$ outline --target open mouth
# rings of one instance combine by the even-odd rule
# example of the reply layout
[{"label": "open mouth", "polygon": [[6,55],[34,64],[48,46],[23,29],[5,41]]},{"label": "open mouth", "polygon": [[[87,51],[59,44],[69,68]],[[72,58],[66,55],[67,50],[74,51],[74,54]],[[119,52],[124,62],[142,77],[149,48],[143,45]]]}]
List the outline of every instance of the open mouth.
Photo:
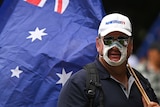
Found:
[{"label": "open mouth", "polygon": [[121,57],[121,53],[118,48],[111,48],[108,52],[108,58],[112,61],[119,61]]}]

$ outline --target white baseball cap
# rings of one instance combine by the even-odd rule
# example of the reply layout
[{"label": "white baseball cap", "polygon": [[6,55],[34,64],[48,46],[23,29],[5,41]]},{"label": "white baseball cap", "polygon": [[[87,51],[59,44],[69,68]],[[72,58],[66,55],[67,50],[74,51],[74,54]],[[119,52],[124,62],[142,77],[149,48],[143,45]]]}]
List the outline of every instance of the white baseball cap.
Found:
[{"label": "white baseball cap", "polygon": [[112,32],[117,31],[121,32],[129,36],[132,36],[132,32],[131,23],[128,17],[125,16],[121,14],[117,13],[113,13],[113,14],[106,15],[102,20],[99,27],[98,33],[100,36],[104,36]]}]

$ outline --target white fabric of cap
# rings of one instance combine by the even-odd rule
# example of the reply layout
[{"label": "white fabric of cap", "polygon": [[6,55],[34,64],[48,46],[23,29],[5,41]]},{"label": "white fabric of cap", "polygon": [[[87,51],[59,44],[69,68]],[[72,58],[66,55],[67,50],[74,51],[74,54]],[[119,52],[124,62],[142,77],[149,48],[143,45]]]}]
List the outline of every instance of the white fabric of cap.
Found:
[{"label": "white fabric of cap", "polygon": [[117,13],[113,13],[113,14],[106,15],[102,20],[99,27],[98,33],[100,36],[104,36],[112,32],[117,31],[121,32],[129,36],[132,36],[132,32],[131,23],[128,17],[125,16],[121,14]]}]

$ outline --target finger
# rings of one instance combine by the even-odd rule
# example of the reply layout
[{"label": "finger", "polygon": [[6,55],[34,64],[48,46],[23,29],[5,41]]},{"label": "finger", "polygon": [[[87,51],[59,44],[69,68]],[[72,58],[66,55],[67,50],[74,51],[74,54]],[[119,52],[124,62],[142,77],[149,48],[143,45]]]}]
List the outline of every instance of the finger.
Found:
[{"label": "finger", "polygon": [[151,102],[148,104],[148,107],[160,107],[158,104],[159,103]]},{"label": "finger", "polygon": [[142,98],[143,106],[146,107],[147,107],[147,104],[143,97]]}]

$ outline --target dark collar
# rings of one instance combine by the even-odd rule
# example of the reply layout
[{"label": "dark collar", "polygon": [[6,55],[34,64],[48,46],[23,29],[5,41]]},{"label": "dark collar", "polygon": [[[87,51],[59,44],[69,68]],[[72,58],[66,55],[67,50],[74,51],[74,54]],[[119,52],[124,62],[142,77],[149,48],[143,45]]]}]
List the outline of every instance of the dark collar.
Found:
[{"label": "dark collar", "polygon": [[[100,78],[101,79],[106,79],[110,78],[110,74],[109,73],[101,63],[98,58],[98,56],[94,62],[96,65],[99,72]],[[130,76],[130,74],[128,70],[127,73],[128,79]]]}]

